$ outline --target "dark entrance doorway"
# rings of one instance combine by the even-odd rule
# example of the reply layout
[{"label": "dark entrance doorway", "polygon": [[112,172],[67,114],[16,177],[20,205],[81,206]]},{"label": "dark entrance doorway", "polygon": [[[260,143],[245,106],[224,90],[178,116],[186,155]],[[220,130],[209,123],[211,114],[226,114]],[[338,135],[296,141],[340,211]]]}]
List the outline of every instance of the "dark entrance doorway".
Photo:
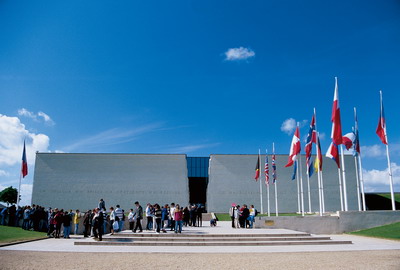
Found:
[{"label": "dark entrance doorway", "polygon": [[204,177],[189,177],[189,198],[190,204],[199,204],[199,203],[205,206],[206,204],[206,196],[207,190],[208,178]]},{"label": "dark entrance doorway", "polygon": [[189,184],[188,182],[189,188],[189,200],[190,204],[201,204],[207,210],[207,193],[209,162],[209,157],[187,157],[188,178]]}]

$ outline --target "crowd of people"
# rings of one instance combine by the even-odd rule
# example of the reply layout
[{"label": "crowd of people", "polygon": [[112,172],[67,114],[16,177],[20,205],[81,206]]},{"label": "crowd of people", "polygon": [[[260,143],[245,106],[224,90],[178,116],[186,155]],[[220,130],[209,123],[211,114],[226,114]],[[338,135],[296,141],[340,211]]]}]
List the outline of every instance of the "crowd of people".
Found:
[{"label": "crowd of people", "polygon": [[[200,204],[182,207],[178,204],[172,203],[161,206],[157,203],[153,204],[148,203],[144,211],[139,202],[135,202],[135,207],[131,209],[128,214],[118,205],[111,207],[107,211],[104,199],[101,198],[96,208],[87,210],[84,214],[78,209],[74,211],[55,208],[46,208],[36,205],[21,207],[16,208],[15,204],[0,211],[0,225],[19,226],[25,230],[31,230],[43,232],[47,232],[48,237],[61,238],[70,238],[71,230],[75,234],[83,234],[85,238],[92,236],[97,240],[101,241],[104,234],[108,233],[112,234],[124,230],[126,220],[129,224],[129,229],[134,233],[143,231],[142,224],[142,219],[147,219],[145,230],[154,231],[157,233],[172,231],[176,233],[181,233],[184,226],[202,226],[202,214],[204,211],[204,206]],[[232,221],[232,228],[253,228],[254,218],[258,213],[252,204],[249,209],[245,204],[241,207],[233,203],[229,211]],[[210,221],[210,225],[216,225],[216,217]]]},{"label": "crowd of people", "polygon": [[254,205],[251,205],[249,209],[246,204],[242,206],[232,203],[231,207],[229,210],[229,214],[231,218],[232,224],[232,228],[253,228],[254,224],[255,218],[258,214],[258,212],[254,207]]}]

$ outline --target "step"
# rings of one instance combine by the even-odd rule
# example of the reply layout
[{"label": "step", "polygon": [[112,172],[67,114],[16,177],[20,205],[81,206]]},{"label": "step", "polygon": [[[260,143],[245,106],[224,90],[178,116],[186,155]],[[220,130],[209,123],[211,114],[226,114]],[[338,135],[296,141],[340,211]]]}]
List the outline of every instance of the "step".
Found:
[{"label": "step", "polygon": [[276,234],[201,234],[197,232],[189,233],[191,232],[185,232],[181,234],[176,234],[170,231],[167,233],[162,233],[158,234],[154,233],[116,233],[113,235],[104,235],[107,237],[149,237],[159,238],[166,237],[185,237],[196,238],[211,237],[209,238],[216,237],[232,238],[251,237],[306,237],[312,235],[308,233],[298,233]]},{"label": "step", "polygon": [[74,245],[85,245],[108,246],[279,246],[302,245],[337,245],[352,244],[352,241],[346,241],[323,240],[319,241],[256,241],[234,242],[191,242],[162,242],[150,241],[128,242],[109,242],[105,241],[83,242],[74,242]]},{"label": "step", "polygon": [[143,242],[147,241],[160,242],[165,242],[169,241],[174,242],[234,242],[257,241],[255,242],[264,241],[304,241],[327,240],[331,240],[330,237],[273,237],[241,237],[235,238],[213,237],[209,237],[205,236],[201,238],[179,237],[162,237],[158,238],[152,237],[103,237],[103,241],[116,242]]}]

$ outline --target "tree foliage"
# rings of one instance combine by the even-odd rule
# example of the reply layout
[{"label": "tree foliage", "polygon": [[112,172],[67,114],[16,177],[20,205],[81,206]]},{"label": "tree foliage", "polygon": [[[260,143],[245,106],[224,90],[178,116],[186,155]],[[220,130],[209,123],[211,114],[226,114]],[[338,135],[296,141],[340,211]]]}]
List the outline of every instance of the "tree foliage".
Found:
[{"label": "tree foliage", "polygon": [[6,188],[0,192],[0,201],[5,202],[8,204],[15,204],[17,201],[18,192],[17,189],[11,186],[7,188]]}]

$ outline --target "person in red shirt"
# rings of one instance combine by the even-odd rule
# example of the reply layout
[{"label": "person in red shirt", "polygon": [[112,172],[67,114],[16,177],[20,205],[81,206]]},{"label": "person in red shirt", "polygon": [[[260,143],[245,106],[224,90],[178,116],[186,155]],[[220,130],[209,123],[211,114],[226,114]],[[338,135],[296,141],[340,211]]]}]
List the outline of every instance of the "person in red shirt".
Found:
[{"label": "person in red shirt", "polygon": [[183,214],[182,208],[181,208],[178,203],[175,208],[174,216],[175,222],[175,233],[181,233],[182,230]]}]

